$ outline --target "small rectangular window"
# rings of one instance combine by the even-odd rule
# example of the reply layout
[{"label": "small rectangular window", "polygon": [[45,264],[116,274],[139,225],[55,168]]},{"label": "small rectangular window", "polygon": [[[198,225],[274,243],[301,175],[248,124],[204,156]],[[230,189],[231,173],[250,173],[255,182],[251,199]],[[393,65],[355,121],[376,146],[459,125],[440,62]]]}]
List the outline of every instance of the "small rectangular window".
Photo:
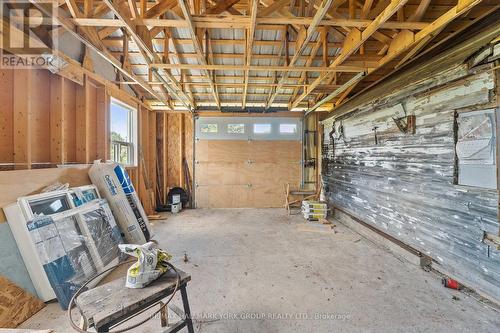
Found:
[{"label": "small rectangular window", "polygon": [[293,134],[297,133],[297,124],[280,124],[280,133],[283,134]]},{"label": "small rectangular window", "polygon": [[271,132],[271,124],[254,124],[253,129],[254,134],[270,134]]},{"label": "small rectangular window", "polygon": [[461,113],[458,114],[456,128],[456,144],[455,148],[457,160],[458,176],[455,182],[460,185],[464,185],[495,189],[497,188],[496,125],[496,114],[494,109],[481,110]]},{"label": "small rectangular window", "polygon": [[218,133],[218,125],[216,124],[202,124],[201,123],[200,128],[201,133]]},{"label": "small rectangular window", "polygon": [[243,124],[228,124],[227,127],[227,133],[232,134],[244,134],[245,130],[245,125]]},{"label": "small rectangular window", "polygon": [[110,136],[111,140],[110,149],[110,158],[114,161],[125,165],[134,166],[137,164],[136,154],[137,144],[137,110],[130,106],[120,102],[118,100],[112,99],[110,105]]}]

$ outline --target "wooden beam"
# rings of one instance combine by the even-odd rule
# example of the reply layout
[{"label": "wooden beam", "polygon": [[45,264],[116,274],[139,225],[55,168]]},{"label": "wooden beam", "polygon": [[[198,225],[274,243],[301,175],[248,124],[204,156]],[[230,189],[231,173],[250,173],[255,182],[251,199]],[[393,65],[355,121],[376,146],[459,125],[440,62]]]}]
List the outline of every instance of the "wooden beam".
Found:
[{"label": "wooden beam", "polygon": [[168,173],[169,169],[168,158],[168,143],[169,135],[168,131],[169,127],[168,120],[168,115],[163,113],[162,139],[162,157],[163,155],[162,164],[162,168],[163,172],[162,176],[163,184],[162,188],[163,190],[162,197],[163,195],[163,202],[167,202],[168,186]]},{"label": "wooden beam", "polygon": [[[370,19],[323,19],[317,22],[313,18],[307,17],[257,17],[256,21],[257,29],[270,30],[280,30],[282,25],[309,26],[313,24],[316,26],[326,26],[352,28],[356,28],[360,29],[368,27],[374,21]],[[194,28],[223,28],[246,29],[251,25],[251,16],[233,16],[227,16],[222,19],[218,16],[192,16],[192,24]],[[161,19],[129,19],[137,25],[143,25],[155,27],[189,28],[189,24],[185,20],[171,19]],[[71,21],[77,25],[84,27],[124,27],[125,24],[116,19],[100,18],[76,18]],[[399,21],[390,21],[382,23],[380,28],[385,29],[402,29],[421,30],[428,26],[427,22]]]},{"label": "wooden beam", "polygon": [[134,74],[122,68],[120,62],[112,55],[108,51],[101,42],[96,44],[90,39],[85,38],[76,31],[74,24],[61,13],[59,13],[55,16],[44,8],[44,2],[39,0],[30,0],[37,8],[55,20],[57,24],[62,26],[74,37],[81,42],[93,50],[103,58],[104,60],[112,65],[123,74],[131,80],[137,83],[159,101],[163,99],[145,82]]},{"label": "wooden beam", "polygon": [[179,167],[180,165],[179,172],[179,186],[183,188],[185,184],[184,170],[183,165],[183,160],[185,156],[185,116],[181,114],[180,116],[179,114],[180,119],[179,126]]},{"label": "wooden beam", "polygon": [[259,13],[259,16],[262,17],[266,17],[285,7],[286,5],[290,4],[290,0],[277,0],[265,8],[261,9]]},{"label": "wooden beam", "polygon": [[306,111],[306,115],[307,114],[317,109],[321,106],[327,102],[331,100],[343,92],[346,91],[352,86],[362,80],[365,75],[364,73],[359,73],[356,75],[344,84],[343,85],[339,87],[327,96]]},{"label": "wooden beam", "polygon": [[[350,63],[361,62],[365,62],[370,68],[372,63],[379,61],[382,57],[376,54],[363,54],[365,55],[353,54],[349,59]],[[244,61],[246,58],[244,53],[211,53],[211,56],[215,59],[236,59]],[[266,59],[275,61],[283,58],[280,52],[276,54],[253,54],[251,59]],[[197,59],[198,55],[196,53],[179,53],[181,59]],[[316,56],[314,60],[323,61],[323,66],[328,66],[329,60],[325,63],[323,55],[319,56]],[[118,57],[123,53],[120,51],[114,51],[110,53]],[[310,56],[300,56],[299,60],[307,61]],[[174,52],[169,52],[167,57],[178,57]],[[129,55],[140,55],[140,52],[129,51]],[[316,42],[309,44],[311,48],[315,46]],[[177,44],[176,39],[170,39],[173,43]],[[328,54],[328,49],[327,47],[324,54]],[[258,41],[254,41],[254,45],[258,45]],[[179,61],[179,63],[186,63],[186,61]],[[214,44],[212,39],[210,39],[211,44]],[[146,66],[146,64],[134,64],[137,65],[142,65]],[[276,45],[281,48],[283,45]],[[165,56],[164,51],[161,56]],[[322,44],[324,49],[325,49],[324,44]]]},{"label": "wooden beam", "polygon": [[110,100],[108,95],[104,86],[99,86],[96,90],[96,104],[97,112],[96,117],[97,135],[96,139],[97,143],[96,150],[97,150],[97,154],[96,158],[106,160],[110,158]]},{"label": "wooden beam", "polygon": [[[136,44],[143,53],[146,63],[157,62],[160,60],[158,56],[153,50],[152,39],[146,26],[141,25],[139,30],[135,22],[130,19],[126,9],[129,5],[123,0],[103,0],[113,12],[125,25],[125,27]],[[170,83],[163,87],[179,99],[188,109],[194,107],[190,104],[188,96],[186,96],[180,87],[176,79],[168,73],[165,73]],[[162,98],[156,97],[166,105],[168,105],[168,98]],[[158,78],[162,75],[157,71],[153,71],[154,75]],[[138,18],[138,23],[141,23],[142,18]],[[156,93],[155,97],[158,96]]]},{"label": "wooden beam", "polygon": [[[306,48],[307,44],[311,39],[319,24],[327,13],[330,6],[334,0],[324,0],[321,4],[306,31],[302,41],[296,45],[296,51],[293,57],[290,62],[289,66],[293,67],[298,59]],[[269,100],[269,104],[265,107],[269,108],[278,94],[280,89],[281,89],[285,79],[289,76],[286,71],[281,78],[279,82],[275,92]],[[296,38],[299,39],[299,37]]]},{"label": "wooden beam", "polygon": [[[253,51],[254,37],[255,39],[256,22],[258,5],[259,1],[257,0],[251,0],[251,24],[249,29],[245,31],[247,35],[246,58],[246,65],[249,66],[251,65],[251,59]],[[242,109],[245,109],[246,105],[247,92],[248,88],[248,81],[249,71],[248,68],[245,72],[245,84],[243,94]]]},{"label": "wooden beam", "polygon": [[[192,17],[188,9],[183,0],[179,0],[178,2],[188,26],[193,42],[194,49],[198,55],[201,65],[208,65],[206,60],[203,54],[203,52],[198,39],[196,35],[196,29],[193,23]],[[216,88],[213,83],[213,81],[210,77],[210,74],[205,70],[205,74],[209,80],[211,84],[211,88],[214,99],[219,109],[220,109],[220,102],[216,92]]]},{"label": "wooden beam", "polygon": [[177,0],[160,0],[159,2],[148,10],[144,16],[147,19],[155,17],[158,17],[165,13],[168,10],[174,8],[177,4]]},{"label": "wooden beam", "polygon": [[14,95],[13,106],[14,113],[13,124],[14,164],[14,169],[31,169],[32,159],[31,149],[32,133],[31,129],[32,119],[32,113],[31,108],[32,100],[31,95],[33,70],[29,69],[25,70],[14,70],[14,76],[13,91]]},{"label": "wooden beam", "polygon": [[408,21],[420,21],[423,17],[430,4],[431,0],[421,0],[421,1],[415,12],[408,18]]},{"label": "wooden beam", "polygon": [[[317,53],[319,50],[324,41],[322,37],[320,36],[312,49],[310,53],[309,59],[307,59],[305,66],[310,66],[315,58]],[[299,85],[306,81],[307,77],[307,72],[302,72],[301,76],[298,81]],[[297,95],[299,91],[299,88],[296,88],[293,93],[291,98],[293,101]],[[325,34],[324,31],[321,31],[320,34]],[[327,66],[326,64],[325,67]]]},{"label": "wooden beam", "polygon": [[389,53],[379,61],[379,68],[395,58],[408,50],[413,46],[425,39],[430,35],[435,34],[436,32],[441,30],[447,25],[455,19],[468,11],[475,6],[481,2],[481,0],[459,0],[459,4],[452,8],[432,22],[429,26],[415,34],[413,40],[410,42],[401,43],[401,44],[393,48],[393,52]]},{"label": "wooden beam", "polygon": [[208,14],[219,14],[229,10],[232,6],[240,1],[241,0],[218,0],[215,5],[207,9],[205,13]]},{"label": "wooden beam", "polygon": [[76,127],[75,131],[76,143],[76,161],[79,163],[91,163],[90,154],[90,121],[91,85],[86,76],[84,86],[78,86],[76,94]]},{"label": "wooden beam", "polygon": [[254,71],[265,71],[296,72],[304,71],[309,72],[331,73],[338,72],[352,72],[356,73],[362,71],[368,70],[369,67],[362,66],[340,65],[335,67],[329,66],[330,67],[316,66],[278,66],[238,65],[226,65],[194,64],[170,64],[154,63],[149,66],[153,68],[172,69],[187,69],[210,70],[224,70],[243,71],[247,70]]},{"label": "wooden beam", "polygon": [[[360,30],[353,28],[346,37],[342,50],[338,57],[330,63],[330,68],[335,68],[340,65],[364,43],[368,38],[402,6],[408,1],[406,0],[392,0],[388,6],[378,15],[366,29],[361,32]],[[323,75],[314,80],[311,84],[292,104],[292,108],[297,107],[299,103],[307,97],[325,78]]]},{"label": "wooden beam", "polygon": [[64,77],[57,75],[50,75],[50,93],[51,95],[50,102],[50,159],[52,164],[63,164],[67,162],[66,137],[65,138],[66,116],[67,112],[66,107],[65,92],[66,80]]}]

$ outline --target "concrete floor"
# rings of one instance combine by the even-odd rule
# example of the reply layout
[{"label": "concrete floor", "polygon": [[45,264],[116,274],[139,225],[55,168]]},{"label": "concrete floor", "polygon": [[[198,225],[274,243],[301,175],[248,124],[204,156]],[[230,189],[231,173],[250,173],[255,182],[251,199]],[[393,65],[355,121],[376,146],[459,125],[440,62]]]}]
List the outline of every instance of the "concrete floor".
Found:
[{"label": "concrete floor", "polygon": [[[187,286],[196,332],[346,332],[354,331],[383,332],[498,332],[500,325],[500,313],[459,292],[442,287],[438,277],[396,257],[382,248],[341,225],[336,228],[337,233],[320,229],[305,230],[305,221],[299,216],[288,217],[283,209],[222,209],[202,210],[189,210],[155,223],[156,238],[161,247],[174,255],[174,263],[180,268],[192,274],[192,282]],[[52,328],[59,332],[71,332],[64,313],[56,303],[49,305],[21,326],[24,328]],[[134,332],[161,332],[159,321],[154,319]],[[183,262],[184,253],[188,256],[189,262]],[[174,303],[181,306],[177,296]]]}]

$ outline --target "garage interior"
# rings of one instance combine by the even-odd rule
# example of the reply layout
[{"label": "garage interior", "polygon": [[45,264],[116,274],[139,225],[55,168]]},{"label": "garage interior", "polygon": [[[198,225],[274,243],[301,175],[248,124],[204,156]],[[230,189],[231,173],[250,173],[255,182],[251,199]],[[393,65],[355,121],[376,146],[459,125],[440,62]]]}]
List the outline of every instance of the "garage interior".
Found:
[{"label": "garage interior", "polygon": [[[343,331],[397,332],[401,331],[496,332],[500,326],[500,227],[499,200],[500,102],[500,4],[495,0],[9,0],[1,1],[0,128],[0,331],[39,332],[148,332],[320,332]],[[129,268],[141,256],[139,270],[151,265],[149,254],[155,258],[146,286],[137,287],[142,277]]]}]

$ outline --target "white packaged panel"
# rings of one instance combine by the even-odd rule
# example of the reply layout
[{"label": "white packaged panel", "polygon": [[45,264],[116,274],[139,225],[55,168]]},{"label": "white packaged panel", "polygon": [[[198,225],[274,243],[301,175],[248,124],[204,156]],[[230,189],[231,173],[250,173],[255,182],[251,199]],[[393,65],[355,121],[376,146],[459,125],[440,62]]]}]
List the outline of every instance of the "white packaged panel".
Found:
[{"label": "white packaged panel", "polygon": [[151,239],[152,233],[150,225],[139,198],[125,169],[119,164],[114,162],[102,163],[96,162],[90,169],[89,174],[91,181],[98,189],[100,194],[107,199],[117,222],[125,238],[126,242],[141,245],[145,243]]}]

